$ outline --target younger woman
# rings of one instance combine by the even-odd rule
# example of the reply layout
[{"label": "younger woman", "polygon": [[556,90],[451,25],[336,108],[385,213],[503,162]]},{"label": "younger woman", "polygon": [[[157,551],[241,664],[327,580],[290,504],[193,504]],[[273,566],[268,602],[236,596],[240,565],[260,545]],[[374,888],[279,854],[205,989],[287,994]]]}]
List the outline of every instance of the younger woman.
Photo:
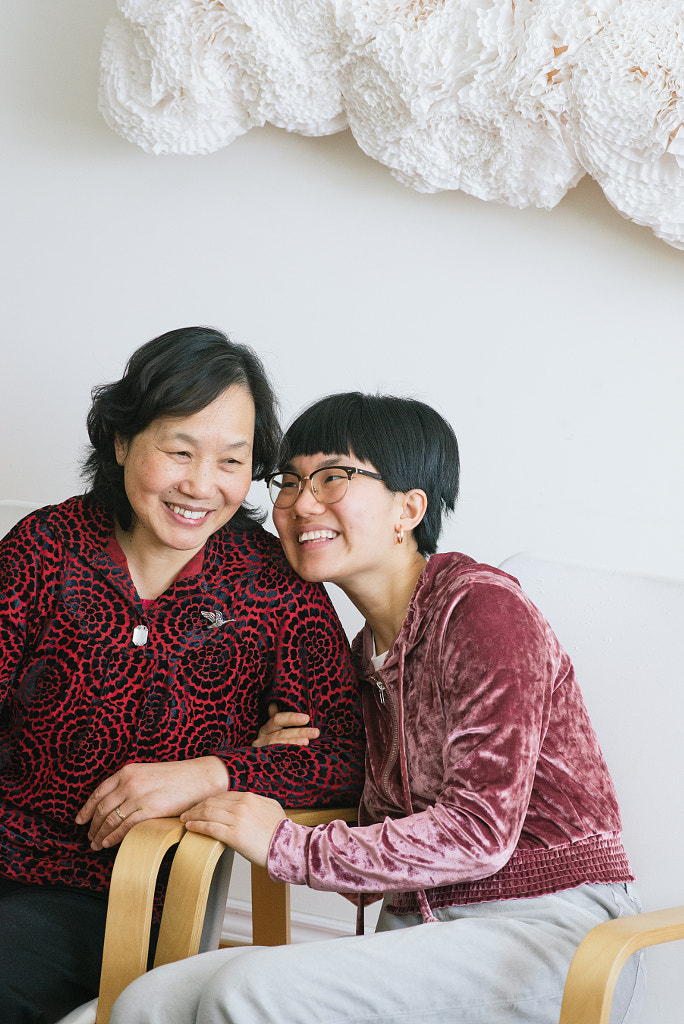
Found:
[{"label": "younger woman", "polygon": [[[453,1021],[459,1024],[557,1024],[567,969],[578,943],[594,924],[639,910],[631,870],[620,840],[620,818],[614,790],[569,661],[546,621],[510,576],[459,553],[435,554],[443,512],[453,509],[458,489],[458,449],[451,427],[434,411],[420,402],[390,397],[341,394],[324,399],[305,411],[289,429],[287,459],[270,481],[275,521],[287,558],[304,580],[336,582],[367,620],[353,648],[362,685],[368,749],[359,828],[339,822],[312,828],[291,823],[276,802],[250,793],[228,793],[205,800],[182,815],[189,829],[220,838],[282,881],[350,894],[386,895],[376,935],[277,948],[221,951],[155,971],[124,992],[112,1019],[115,1024],[230,1024]],[[633,961],[620,977],[613,1020],[626,1021],[634,1011],[639,965]],[[308,737],[299,717],[278,713],[265,729],[273,743]]]}]

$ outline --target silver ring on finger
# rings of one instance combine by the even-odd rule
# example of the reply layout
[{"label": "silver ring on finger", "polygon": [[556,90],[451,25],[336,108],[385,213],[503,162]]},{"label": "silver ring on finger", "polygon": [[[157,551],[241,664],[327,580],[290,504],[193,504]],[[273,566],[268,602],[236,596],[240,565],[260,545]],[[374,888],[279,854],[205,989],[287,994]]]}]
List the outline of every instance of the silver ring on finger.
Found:
[{"label": "silver ring on finger", "polygon": [[117,806],[114,810],[115,810],[115,812],[121,820],[121,822],[125,820],[127,816],[121,812],[120,806]]}]

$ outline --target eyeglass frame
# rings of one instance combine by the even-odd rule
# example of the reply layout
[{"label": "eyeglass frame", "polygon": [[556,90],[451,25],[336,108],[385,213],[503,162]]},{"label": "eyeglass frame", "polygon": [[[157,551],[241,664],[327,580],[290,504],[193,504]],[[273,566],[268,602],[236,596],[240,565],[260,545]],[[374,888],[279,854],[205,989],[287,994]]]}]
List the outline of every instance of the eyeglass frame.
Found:
[{"label": "eyeglass frame", "polygon": [[[348,492],[351,481],[357,474],[381,481],[385,480],[380,474],[359,468],[340,465],[330,465],[314,470],[311,474],[303,476],[290,470],[280,470],[267,476],[265,480],[268,489],[269,497],[274,507],[287,509],[294,506],[304,491],[304,485],[308,481],[314,498],[322,504],[329,505],[338,503],[345,497]],[[327,472],[331,470],[343,470],[347,475],[347,485],[343,495],[331,502],[325,502],[321,500],[315,488],[313,477],[322,472]],[[298,491],[292,502],[285,506],[278,506],[276,502],[282,491],[274,498],[271,489],[271,483],[274,477],[287,475],[298,478]]]}]

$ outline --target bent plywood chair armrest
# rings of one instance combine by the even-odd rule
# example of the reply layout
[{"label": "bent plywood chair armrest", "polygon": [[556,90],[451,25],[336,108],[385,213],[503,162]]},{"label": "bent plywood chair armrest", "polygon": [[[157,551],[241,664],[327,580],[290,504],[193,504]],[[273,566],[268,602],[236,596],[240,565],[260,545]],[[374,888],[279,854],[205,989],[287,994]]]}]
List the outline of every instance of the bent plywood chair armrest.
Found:
[{"label": "bent plywood chair armrest", "polygon": [[140,822],[127,833],[118,850],[111,879],[104,944],[101,979],[96,1020],[97,1024],[107,1024],[113,1004],[121,991],[147,969],[150,934],[155,889],[160,865],[166,852],[182,839],[185,829],[179,818],[162,818]]},{"label": "bent plywood chair armrest", "polygon": [[[291,940],[290,898],[290,889],[289,884],[273,880],[269,875],[267,869],[252,865],[251,873],[253,945],[278,945],[289,944]],[[341,820],[354,825],[358,818],[358,807],[346,807],[344,808],[314,808],[286,809],[287,816],[296,823],[311,826],[326,824],[336,820]]]},{"label": "bent plywood chair armrest", "polygon": [[[159,867],[164,855],[172,845],[179,844],[171,868],[155,957],[155,966],[176,961],[196,954],[203,943],[203,928],[211,927],[217,939],[208,946],[217,946],[226,899],[232,853],[219,841],[200,834],[187,832],[178,818],[148,819],[133,827],[123,841],[116,858],[110,892],[96,1024],[108,1024],[113,1004],[126,986],[146,971],[154,896]],[[252,867],[252,904],[254,943],[262,945],[286,944],[290,941],[289,885],[271,880],[266,869]],[[325,809],[306,808],[285,811],[292,820],[305,825],[326,824],[334,820],[357,821],[357,808]],[[212,893],[214,905],[206,915],[216,920],[204,920],[213,882],[216,892]],[[217,871],[217,865],[223,856],[225,870]]]},{"label": "bent plywood chair armrest", "polygon": [[645,947],[684,938],[684,906],[620,918],[602,923],[591,930],[580,944],[571,963],[565,987],[559,1024],[609,1024],[612,999],[616,982],[621,969],[632,954]]},{"label": "bent plywood chair armrest", "polygon": [[223,919],[232,862],[232,852],[220,841],[198,833],[186,832],[181,841],[172,864],[162,916],[154,964],[155,967],[195,955],[200,949],[210,891],[216,882],[216,867],[221,857],[228,858],[219,886],[219,892],[215,894],[216,905],[211,908],[218,917],[214,931],[217,940],[208,946],[217,946]]}]

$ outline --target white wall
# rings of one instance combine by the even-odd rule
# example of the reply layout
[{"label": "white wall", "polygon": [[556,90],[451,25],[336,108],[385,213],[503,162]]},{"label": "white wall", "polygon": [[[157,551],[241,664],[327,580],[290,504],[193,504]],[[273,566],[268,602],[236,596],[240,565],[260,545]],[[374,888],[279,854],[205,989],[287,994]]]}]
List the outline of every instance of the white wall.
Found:
[{"label": "white wall", "polygon": [[197,323],[216,325],[259,350],[277,383],[286,420],[307,401],[331,390],[358,388],[410,394],[431,401],[451,419],[462,445],[463,498],[442,544],[494,563],[515,551],[530,547],[553,556],[684,578],[683,511],[683,377],[684,255],[619,216],[587,178],[553,212],[511,210],[452,192],[429,197],[409,192],[358,150],[350,134],[311,140],[270,128],[253,133],[209,157],[149,157],[109,131],[96,112],[99,48],[112,0],[23,0],[0,8],[0,82],[2,245],[0,252],[3,320],[0,419],[0,496],[58,501],[79,489],[77,470],[91,385],[119,376],[126,358],[140,343],[167,329]]}]

